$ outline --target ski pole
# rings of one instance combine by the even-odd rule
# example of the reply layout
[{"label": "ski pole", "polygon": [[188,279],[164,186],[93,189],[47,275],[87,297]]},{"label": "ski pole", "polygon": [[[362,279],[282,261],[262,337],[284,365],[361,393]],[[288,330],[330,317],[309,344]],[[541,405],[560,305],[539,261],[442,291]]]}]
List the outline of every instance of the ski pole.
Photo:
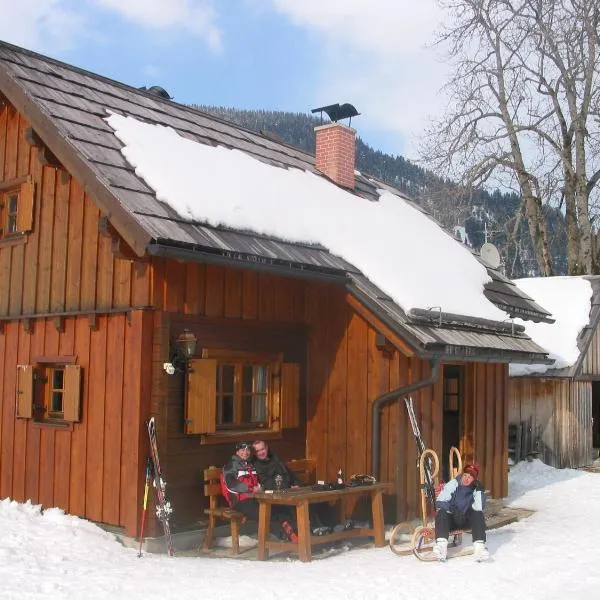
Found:
[{"label": "ski pole", "polygon": [[147,503],[150,483],[152,475],[152,465],[150,457],[147,457],[146,463],[145,486],[143,504],[143,508],[141,525],[140,538],[138,558],[142,556],[142,549],[145,521],[147,510]]}]

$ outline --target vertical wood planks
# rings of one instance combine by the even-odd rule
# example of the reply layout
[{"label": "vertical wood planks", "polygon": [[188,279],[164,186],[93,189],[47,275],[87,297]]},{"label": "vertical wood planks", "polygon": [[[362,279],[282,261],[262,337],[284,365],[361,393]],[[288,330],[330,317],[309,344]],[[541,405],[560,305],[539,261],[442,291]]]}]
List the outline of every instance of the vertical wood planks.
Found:
[{"label": "vertical wood planks", "polygon": [[83,189],[75,179],[71,178],[70,183],[69,204],[68,239],[66,273],[65,309],[69,311],[79,309],[81,293],[83,243],[84,223],[84,209],[85,199]]},{"label": "vertical wood planks", "polygon": [[51,259],[52,263],[52,275],[50,295],[50,311],[55,312],[61,312],[65,310],[65,291],[67,260],[68,227],[69,215],[70,178],[65,171],[60,170],[56,171],[56,195],[55,199],[52,247]]},{"label": "vertical wood planks", "polygon": [[56,170],[52,168],[45,166],[42,172],[42,195],[40,211],[39,250],[39,263],[36,302],[36,312],[43,313],[49,312],[50,306],[51,277],[52,273],[52,255],[53,233]]},{"label": "vertical wood planks", "polygon": [[206,266],[206,291],[205,308],[206,316],[211,317],[222,317],[224,313],[224,268],[210,264]]},{"label": "vertical wood planks", "polygon": [[113,287],[114,265],[114,257],[112,253],[112,238],[108,235],[98,235],[98,256],[97,275],[96,300],[95,304],[97,309],[106,309],[113,307]]},{"label": "vertical wood planks", "polygon": [[119,507],[120,521],[128,535],[135,536],[138,532],[139,509],[143,483],[144,460],[146,447],[145,422],[149,415],[150,379],[147,375],[146,365],[152,364],[152,332],[153,314],[147,311],[133,311],[129,322],[125,329],[125,337],[123,363],[125,376],[123,380],[123,411],[122,422],[120,508]]},{"label": "vertical wood planks", "polygon": [[339,468],[346,469],[346,443],[347,427],[346,423],[347,411],[346,405],[347,399],[347,337],[346,332],[348,306],[340,299],[340,292],[332,287],[329,294],[329,301],[334,306],[338,306],[339,310],[329,314],[328,344],[333,360],[328,377],[328,433],[328,441],[326,471],[327,480],[333,480]]},{"label": "vertical wood planks", "polygon": [[[26,475],[26,460],[27,432],[29,420],[21,419],[17,419],[14,425],[15,429],[14,440],[14,456],[12,468],[13,470],[12,498],[17,501],[22,502],[26,500],[25,491],[26,485],[25,481]],[[30,337],[23,329],[22,323],[18,323],[17,333],[18,337],[17,364],[29,364],[30,342]]]},{"label": "vertical wood planks", "polygon": [[86,517],[98,521],[102,520],[102,515],[105,434],[104,429],[107,346],[107,317],[98,317],[98,329],[91,332],[90,341],[90,355],[91,359],[88,371],[89,380],[88,395],[88,413],[87,417],[88,431],[86,454]]},{"label": "vertical wood planks", "polygon": [[90,370],[91,359],[90,354],[90,330],[88,319],[83,316],[76,319],[74,327],[75,341],[75,350],[77,354],[77,360],[82,369],[83,374],[82,383],[82,391],[81,422],[74,424],[71,439],[71,454],[69,495],[69,505],[73,514],[86,515],[86,495],[85,490],[87,455],[87,434],[89,419],[89,404]]},{"label": "vertical wood planks", "polygon": [[131,305],[132,268],[132,263],[130,260],[118,258],[114,258],[114,276],[113,287],[114,291],[113,298],[113,306],[116,308],[124,308]]},{"label": "vertical wood planks", "polygon": [[106,367],[105,371],[106,387],[104,411],[104,446],[102,502],[102,521],[108,523],[119,523],[120,493],[120,486],[122,427],[124,364],[125,335],[126,319],[125,315],[113,315],[107,322],[107,334]]},{"label": "vertical wood planks", "polygon": [[81,293],[80,308],[83,310],[96,308],[96,297],[98,258],[98,228],[99,210],[87,194],[84,198],[83,242],[82,255],[81,280]]},{"label": "vertical wood planks", "polygon": [[14,458],[16,378],[16,373],[18,345],[18,335],[19,323],[11,322],[5,324],[4,329],[5,346],[4,365],[2,415],[2,447],[0,453],[0,463],[2,467],[0,475],[0,497],[4,498],[12,495],[13,479],[13,471],[12,467]]},{"label": "vertical wood planks", "polygon": [[247,319],[256,319],[258,316],[258,274],[256,271],[244,270],[242,276],[242,318]]},{"label": "vertical wood planks", "polygon": [[328,376],[331,366],[331,353],[328,348],[328,341],[327,334],[329,325],[327,317],[327,311],[322,308],[327,305],[328,285],[315,285],[307,293],[306,315],[307,321],[310,325],[308,344],[307,371],[307,424],[306,457],[315,459],[317,467],[317,479],[327,479],[328,408]]},{"label": "vertical wood planks", "polygon": [[[347,350],[347,380],[346,461],[344,468],[348,478],[353,473],[369,473],[366,438],[368,434],[365,428],[368,421],[368,401],[367,342],[368,328],[366,322],[351,310],[348,321]],[[346,507],[350,515],[353,511],[356,499]]]},{"label": "vertical wood planks", "polygon": [[240,270],[227,269],[225,273],[224,302],[224,316],[227,318],[241,318],[242,314],[242,271]]},{"label": "vertical wood planks", "polygon": [[205,303],[205,266],[199,263],[191,262],[185,264],[186,274],[186,284],[184,306],[184,312],[187,314],[203,314]]}]

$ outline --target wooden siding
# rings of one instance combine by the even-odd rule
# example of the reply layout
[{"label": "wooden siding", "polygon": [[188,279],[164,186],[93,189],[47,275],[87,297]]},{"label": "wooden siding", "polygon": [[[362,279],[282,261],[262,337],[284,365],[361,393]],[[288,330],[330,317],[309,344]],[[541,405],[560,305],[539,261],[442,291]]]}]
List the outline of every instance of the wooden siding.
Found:
[{"label": "wooden siding", "polygon": [[[0,243],[0,282],[11,282],[0,286],[0,317],[16,317],[0,327],[0,399],[0,495],[52,505],[93,520],[123,526],[130,536],[137,533],[147,441],[143,425],[150,415],[155,415],[163,466],[175,512],[175,526],[202,518],[201,470],[208,466],[225,464],[233,444],[200,445],[200,437],[183,434],[184,379],[181,375],[167,376],[162,367],[178,334],[186,327],[195,331],[199,346],[282,353],[286,361],[300,364],[301,396],[300,426],[271,441],[274,450],[285,459],[307,457],[316,459],[318,478],[331,480],[340,466],[346,475],[371,471],[371,405],[380,394],[429,376],[430,364],[397,351],[385,354],[376,345],[376,333],[365,311],[354,311],[342,286],[277,276],[262,272],[154,258],[148,262],[123,258],[115,249],[128,253],[91,198],[65,170],[41,164],[38,151],[25,142],[26,120],[9,106],[0,111],[0,183],[30,174],[35,185],[34,228],[21,244]],[[463,452],[482,463],[484,481],[495,497],[506,494],[506,366],[469,363],[466,370]],[[15,418],[16,366],[40,356],[75,356],[83,372],[82,422],[59,429]],[[417,516],[419,503],[414,440],[403,405],[397,402],[384,407],[381,422],[380,479],[395,483],[395,494],[386,497],[386,512],[390,520]],[[436,384],[413,395],[426,444],[440,452],[442,442],[442,387],[440,378]],[[99,315],[94,319],[71,313],[106,311],[151,305],[155,310]],[[67,314],[61,322],[44,316],[53,313]],[[349,503],[342,508],[348,514],[362,507]],[[160,532],[155,521],[148,528],[149,535]],[[17,317],[36,314],[38,318],[26,322]]]},{"label": "wooden siding", "polygon": [[[284,353],[284,360],[300,363],[303,383],[301,427],[284,431],[283,437],[269,441],[276,452],[286,459],[305,457],[316,459],[318,479],[332,480],[340,467],[347,476],[371,471],[371,425],[373,400],[387,391],[430,376],[429,362],[407,357],[397,351],[387,355],[376,347],[376,331],[348,303],[346,291],[340,286],[228,269],[212,265],[181,265],[166,259],[153,260],[153,302],[168,312],[155,312],[151,411],[155,416],[173,506],[177,506],[176,525],[201,519],[204,503],[200,488],[200,470],[210,465],[224,465],[232,450],[232,444],[202,444],[200,436],[184,435],[184,385],[182,375],[168,376],[161,368],[175,339],[184,328],[192,329],[199,340],[196,356],[203,346]],[[466,370],[463,450],[466,458],[476,458],[482,465],[484,481],[495,497],[507,494],[506,441],[507,413],[506,386],[507,369],[504,365],[470,364]],[[396,493],[386,497],[387,519],[416,517],[419,505],[415,442],[403,404],[398,402],[385,407],[382,413],[380,479],[395,483]],[[424,438],[439,453],[442,445],[442,382],[440,377],[435,385],[413,394]],[[351,503],[342,508],[348,515],[363,507]]]},{"label": "wooden siding", "polygon": [[[0,336],[0,362],[4,375],[0,382],[0,397],[2,404],[0,415],[0,497],[9,497],[21,502],[29,499],[46,507],[58,506],[69,512],[100,522],[123,527],[131,535],[136,535],[139,513],[139,496],[142,485],[142,474],[139,467],[146,453],[140,414],[149,413],[144,399],[149,396],[142,366],[149,359],[151,314],[141,311],[133,311],[129,320],[124,314],[98,318],[98,330],[91,330],[87,317],[65,319],[63,330],[59,332],[51,319],[37,319],[30,334],[19,321],[8,322]],[[17,364],[33,364],[36,357],[75,357],[82,371],[82,422],[69,425],[47,425],[28,419],[14,419]]]},{"label": "wooden siding", "polygon": [[77,311],[84,310],[121,308],[131,306],[148,306],[150,299],[150,279],[148,270],[129,260],[116,257],[112,251],[113,235],[99,235],[100,213],[93,201],[65,170],[41,164],[38,149],[25,142],[25,131],[30,124],[8,104],[0,112],[0,184],[30,174],[35,185],[33,232],[26,235],[25,243],[9,244],[0,242],[0,317]]},{"label": "wooden siding", "polygon": [[600,376],[600,332],[597,326],[592,335],[592,338],[586,353],[582,360],[580,372],[581,375],[589,375]]},{"label": "wooden siding", "polygon": [[[427,378],[431,372],[428,362],[406,357],[397,351],[389,355],[380,351],[375,344],[375,331],[348,306],[344,290],[321,284],[307,290],[307,322],[309,326],[308,361],[307,430],[306,455],[316,460],[318,478],[331,480],[340,465],[347,474],[371,471],[371,433],[372,404],[377,397],[393,389]],[[476,459],[482,466],[482,478],[494,497],[501,497],[507,494],[507,444],[506,440],[507,416],[507,368],[504,364],[468,364],[465,385],[465,408],[461,448],[466,460]],[[419,494],[414,437],[402,402],[395,402],[383,408],[381,422],[380,479],[394,483],[396,494],[387,499],[386,518],[399,520],[416,517],[419,510]],[[439,453],[442,446],[442,382],[440,376],[435,385],[412,394],[424,441]]]},{"label": "wooden siding", "polygon": [[531,377],[510,377],[509,394],[509,424],[524,424],[533,439],[533,448],[539,452],[540,459],[552,466],[559,468],[576,468],[591,463],[595,457],[592,445],[592,382],[574,381],[568,379]]},{"label": "wooden siding", "polygon": [[[202,348],[223,348],[266,353],[282,353],[284,361],[301,364],[301,395],[305,396],[306,362],[306,327],[304,323],[304,309],[305,281],[252,271],[229,269],[213,265],[179,263],[173,260],[158,258],[152,262],[152,303],[164,311],[156,310],[152,362],[151,412],[156,418],[158,441],[162,456],[161,465],[169,483],[169,495],[174,508],[174,526],[187,525],[202,518],[205,505],[201,484],[202,470],[211,465],[222,466],[232,454],[233,442],[220,444],[201,444],[201,436],[184,434],[184,378],[180,373],[169,377],[162,367],[177,336],[185,328],[192,330],[198,339],[196,355],[200,355]],[[272,448],[285,460],[305,457],[305,411],[302,406],[299,428],[285,430],[282,438],[270,440]]]}]

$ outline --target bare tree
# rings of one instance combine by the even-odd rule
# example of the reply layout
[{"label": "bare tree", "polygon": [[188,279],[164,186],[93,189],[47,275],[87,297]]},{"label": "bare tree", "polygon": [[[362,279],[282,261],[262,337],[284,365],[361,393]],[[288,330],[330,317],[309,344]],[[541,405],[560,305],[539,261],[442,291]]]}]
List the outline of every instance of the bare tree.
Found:
[{"label": "bare tree", "polygon": [[548,202],[564,208],[567,224],[569,273],[597,273],[600,263],[595,248],[596,229],[593,225],[600,168],[599,146],[600,124],[599,120],[600,88],[598,29],[600,14],[600,0],[447,0],[442,2],[452,20],[445,28],[439,40],[447,45],[456,72],[447,85],[450,101],[446,114],[428,130],[422,149],[422,158],[434,169],[459,180],[463,185],[480,186],[493,182],[504,187],[517,186],[521,194],[523,214],[527,220],[540,271],[545,275],[552,275],[552,262],[543,205]]}]

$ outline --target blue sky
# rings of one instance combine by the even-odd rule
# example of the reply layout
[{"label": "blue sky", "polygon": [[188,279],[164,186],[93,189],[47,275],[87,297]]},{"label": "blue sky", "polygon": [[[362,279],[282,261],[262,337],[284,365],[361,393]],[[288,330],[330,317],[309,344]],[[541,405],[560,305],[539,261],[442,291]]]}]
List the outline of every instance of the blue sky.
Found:
[{"label": "blue sky", "polygon": [[429,117],[438,114],[442,107],[439,91],[446,73],[435,50],[427,47],[442,16],[433,0],[0,0],[0,39],[7,41],[135,86],[161,84],[178,102],[305,112],[317,106],[337,102],[352,102],[362,115],[352,121],[360,136],[374,148],[414,158],[419,137]]}]

